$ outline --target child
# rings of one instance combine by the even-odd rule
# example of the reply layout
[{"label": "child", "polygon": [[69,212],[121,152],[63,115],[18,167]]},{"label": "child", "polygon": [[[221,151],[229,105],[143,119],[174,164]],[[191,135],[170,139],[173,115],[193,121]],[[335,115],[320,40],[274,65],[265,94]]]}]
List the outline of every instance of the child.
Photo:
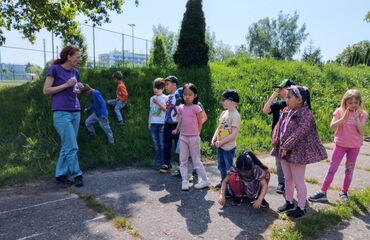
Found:
[{"label": "child", "polygon": [[[278,208],[279,213],[288,211],[287,216],[295,218],[299,218],[305,214],[305,205],[307,194],[307,189],[304,178],[306,165],[312,163],[318,162],[327,158],[327,153],[319,138],[314,118],[311,111],[309,90],[305,87],[295,86],[291,86],[288,90],[286,102],[289,111],[283,113],[273,132],[272,139],[273,150],[272,155],[278,157],[281,161],[285,179],[285,193],[286,203],[282,206]],[[294,210],[293,196],[295,187],[297,189],[298,201],[298,205]]]},{"label": "child", "polygon": [[92,109],[93,113],[86,119],[85,124],[88,130],[89,141],[96,135],[94,127],[94,123],[98,122],[101,127],[105,133],[108,140],[109,144],[114,145],[114,140],[112,131],[109,124],[108,116],[108,112],[104,98],[98,90],[91,88],[88,84],[84,84],[80,92],[91,96],[92,103],[88,106],[90,107],[84,109],[84,112],[91,111]]},{"label": "child", "polygon": [[173,130],[175,130],[177,126],[178,121],[177,120],[177,114],[178,116],[177,108],[181,103],[181,98],[177,91],[178,81],[175,76],[168,76],[165,80],[165,88],[168,94],[167,98],[165,120],[163,134],[163,140],[164,144],[163,151],[163,164],[160,169],[160,173],[166,173],[171,167],[171,157],[172,141],[174,141],[176,146],[179,138],[179,134],[172,134]]},{"label": "child", "polygon": [[200,189],[208,187],[209,182],[203,165],[200,158],[200,146],[201,142],[200,135],[203,123],[203,116],[201,107],[197,105],[198,99],[198,91],[195,85],[190,83],[184,85],[183,90],[184,104],[180,105],[179,109],[179,122],[177,125],[176,129],[173,130],[173,134],[178,134],[180,131],[180,169],[182,180],[181,190],[185,191],[189,190],[188,177],[188,167],[189,151],[192,159],[193,165],[199,175],[201,179],[198,183],[193,186],[197,189]]},{"label": "child", "polygon": [[[289,79],[285,79],[278,85],[273,85],[276,89],[271,95],[267,102],[265,104],[263,108],[263,113],[267,114],[271,114],[273,119],[272,122],[272,130],[273,130],[279,119],[281,114],[284,110],[286,107],[286,102],[287,88],[293,85],[295,85],[293,81]],[[275,161],[278,179],[278,185],[276,191],[277,193],[282,194],[283,194],[285,190],[284,181],[284,177],[280,161],[280,159],[276,158],[275,157]],[[277,101],[273,102],[277,96],[278,96],[282,99]]]},{"label": "child", "polygon": [[[199,100],[199,96],[198,99],[197,105],[198,105],[201,107],[202,111],[202,124],[204,124],[206,122],[208,118],[203,105]],[[196,169],[194,169],[192,170],[192,174],[189,178],[190,183],[191,182],[196,183],[198,179],[198,175],[197,174]],[[185,104],[183,96],[183,87],[181,87],[177,89],[177,91],[181,98],[181,103]],[[176,154],[180,154],[180,150],[179,143],[178,141],[176,148]],[[181,178],[181,174],[180,172],[180,176]]]},{"label": "child", "polygon": [[222,183],[221,188],[219,199],[219,203],[223,206],[225,205],[225,192],[228,184],[230,188],[233,196],[233,205],[237,205],[240,206],[242,202],[242,197],[246,196],[250,200],[254,208],[268,208],[269,206],[268,202],[264,198],[267,192],[268,188],[268,183],[270,178],[270,174],[267,167],[250,151],[246,151],[237,158],[236,163],[236,167],[232,167],[230,172],[225,178]]},{"label": "child", "polygon": [[153,91],[155,95],[150,98],[150,108],[148,126],[151,132],[153,143],[155,150],[155,167],[160,168],[162,164],[163,158],[163,129],[165,117],[166,106],[167,96],[163,94],[163,91],[165,86],[163,78],[156,78],[153,82]]},{"label": "child", "polygon": [[330,126],[335,130],[335,139],[334,137],[335,146],[332,155],[332,160],[331,162],[320,191],[310,196],[308,200],[315,202],[320,201],[327,201],[326,193],[331,183],[343,157],[346,155],[347,159],[345,165],[345,176],[340,194],[339,195],[342,201],[348,201],[348,190],[351,183],[357,157],[359,153],[361,145],[363,144],[363,135],[368,115],[364,110],[362,104],[362,99],[359,91],[350,88],[344,95],[341,102],[341,106],[335,110]]},{"label": "child", "polygon": [[229,89],[224,92],[221,99],[223,108],[227,110],[222,112],[219,121],[219,125],[215,132],[211,141],[211,145],[216,147],[217,149],[218,168],[220,172],[221,176],[221,183],[216,185],[218,189],[221,185],[222,181],[224,180],[233,164],[233,159],[235,154],[236,140],[237,135],[240,128],[240,123],[241,121],[240,116],[236,108],[237,104],[239,101],[239,96],[237,92],[233,89]]},{"label": "child", "polygon": [[118,124],[120,125],[124,125],[124,117],[121,112],[121,109],[127,105],[128,95],[125,84],[123,82],[123,75],[121,71],[118,71],[114,73],[112,77],[114,81],[117,86],[116,97],[116,99],[112,99],[108,100],[108,104],[112,106],[114,106],[114,110]]}]

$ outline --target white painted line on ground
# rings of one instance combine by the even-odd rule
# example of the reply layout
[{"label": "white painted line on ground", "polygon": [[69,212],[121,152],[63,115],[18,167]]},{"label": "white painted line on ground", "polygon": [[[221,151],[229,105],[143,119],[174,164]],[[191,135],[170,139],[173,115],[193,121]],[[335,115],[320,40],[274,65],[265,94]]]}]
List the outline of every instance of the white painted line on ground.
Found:
[{"label": "white painted line on ground", "polygon": [[76,199],[79,197],[76,195],[72,195],[71,197],[63,198],[64,199],[59,199],[51,201],[49,201],[42,203],[29,206],[15,209],[4,211],[0,212],[0,215],[14,212],[19,211],[25,210],[38,207],[41,206],[50,204],[63,201],[74,199]]},{"label": "white painted line on ground", "polygon": [[16,239],[18,240],[23,240],[30,239],[36,237],[37,237],[44,234],[45,233],[34,233],[36,234],[32,234],[32,235],[21,238]]},{"label": "white painted line on ground", "polygon": [[84,221],[84,223],[88,223],[102,219],[106,218],[104,217],[106,216],[98,216],[100,217],[96,217],[92,219]]}]

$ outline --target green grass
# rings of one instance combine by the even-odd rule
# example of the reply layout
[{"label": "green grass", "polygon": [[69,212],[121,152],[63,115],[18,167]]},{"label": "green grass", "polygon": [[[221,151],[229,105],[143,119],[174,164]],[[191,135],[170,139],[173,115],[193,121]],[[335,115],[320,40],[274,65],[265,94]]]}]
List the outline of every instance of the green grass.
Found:
[{"label": "green grass", "polygon": [[[159,76],[175,75],[179,78],[181,85],[186,82],[193,82],[198,86],[201,100],[205,107],[209,119],[202,130],[202,159],[215,160],[215,149],[209,145],[222,109],[219,103],[221,93],[228,88],[235,88],[239,93],[241,100],[238,106],[242,121],[237,143],[236,155],[247,149],[257,152],[271,151],[271,117],[262,113],[262,106],[273,90],[272,85],[288,77],[303,85],[307,85],[311,90],[313,112],[315,116],[320,136],[323,141],[331,141],[333,133],[328,126],[334,109],[339,104],[343,94],[349,88],[361,89],[366,109],[370,109],[370,68],[361,66],[349,68],[330,64],[322,68],[295,61],[278,61],[271,59],[236,58],[222,62],[211,63],[209,68],[185,70],[148,68],[122,68],[106,69],[102,68],[81,70],[81,80],[101,91],[106,100],[115,96],[115,86],[111,78],[112,73],[117,70],[123,71],[129,95],[128,107],[124,112],[126,120],[126,127],[117,126],[110,108],[110,120],[116,143],[114,147],[108,146],[104,133],[96,126],[97,136],[91,144],[87,140],[87,133],[84,122],[88,115],[82,114],[78,137],[79,149],[78,156],[82,170],[128,166],[139,167],[153,165],[153,149],[151,137],[147,128],[148,100],[152,93],[152,80]],[[36,179],[52,177],[60,148],[59,138],[53,126],[50,97],[42,95],[43,81],[33,81],[19,86],[0,88],[0,157],[0,186],[16,184]],[[83,108],[89,104],[90,100],[87,96],[79,96]]]},{"label": "green grass", "polygon": [[87,207],[98,213],[103,215],[108,219],[113,221],[113,225],[118,229],[123,229],[127,231],[130,235],[136,238],[142,238],[138,230],[135,229],[135,228],[128,218],[115,214],[110,208],[102,203],[97,199],[95,195],[87,193],[82,193],[78,192],[73,188],[71,188],[70,191],[75,194],[84,202]]},{"label": "green grass", "polygon": [[330,207],[313,212],[307,214],[303,217],[294,222],[288,220],[285,224],[273,227],[271,239],[294,239],[296,240],[308,238],[313,238],[313,239],[321,234],[325,231],[339,224],[345,220],[348,220],[355,215],[361,212],[369,215],[370,203],[370,188],[368,188],[351,195],[348,202],[338,204],[334,207]]},{"label": "green grass", "polygon": [[318,185],[322,183],[318,180],[314,178],[305,178],[305,182],[316,185]]}]

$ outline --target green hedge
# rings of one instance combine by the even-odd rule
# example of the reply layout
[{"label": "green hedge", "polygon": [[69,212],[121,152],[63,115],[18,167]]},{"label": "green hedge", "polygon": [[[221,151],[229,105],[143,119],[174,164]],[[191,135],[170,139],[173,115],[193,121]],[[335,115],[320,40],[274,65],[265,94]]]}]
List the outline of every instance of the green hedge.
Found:
[{"label": "green hedge", "polygon": [[[259,152],[270,150],[271,117],[262,114],[262,106],[273,90],[272,85],[286,78],[293,78],[297,82],[307,86],[311,89],[313,109],[322,141],[331,141],[333,133],[328,127],[333,110],[339,103],[345,91],[350,88],[357,88],[361,90],[365,101],[366,109],[370,109],[369,91],[370,75],[370,68],[363,66],[348,68],[335,65],[327,65],[322,68],[299,62],[287,62],[268,59],[258,59],[238,58],[223,62],[210,64],[210,68],[186,70],[150,68],[118,69],[90,69],[81,71],[81,79],[102,92],[105,99],[113,98],[115,94],[115,86],[111,78],[112,73],[117,70],[123,71],[129,95],[128,107],[124,112],[127,126],[122,127],[115,124],[112,110],[110,119],[113,132],[117,142],[115,146],[107,145],[104,133],[96,126],[98,136],[92,143],[88,143],[84,121],[89,114],[82,114],[78,139],[79,145],[79,159],[83,170],[99,167],[128,166],[148,166],[152,165],[153,149],[147,123],[149,99],[152,94],[152,80],[159,76],[176,75],[181,83],[192,82],[198,86],[201,100],[206,109],[209,120],[205,124],[202,134],[202,153],[208,158],[214,158],[215,151],[208,144],[216,127],[219,115],[222,110],[219,103],[220,95],[226,88],[235,88],[240,93],[241,101],[238,107],[242,118],[242,126],[237,142],[237,153],[247,148]],[[20,86],[1,88],[0,93],[0,185],[18,183],[37,178],[53,176],[55,164],[59,150],[59,138],[52,124],[51,99],[42,94],[43,81],[38,81]],[[83,108],[89,104],[89,97],[79,96]]]}]

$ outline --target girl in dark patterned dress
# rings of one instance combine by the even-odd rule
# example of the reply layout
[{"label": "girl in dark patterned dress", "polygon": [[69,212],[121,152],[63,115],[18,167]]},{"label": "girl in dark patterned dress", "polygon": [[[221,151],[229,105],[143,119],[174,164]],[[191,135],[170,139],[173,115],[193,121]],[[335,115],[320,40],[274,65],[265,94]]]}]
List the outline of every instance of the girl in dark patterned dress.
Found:
[{"label": "girl in dark patterned dress", "polygon": [[[307,195],[307,188],[304,180],[306,164],[318,162],[327,158],[327,153],[319,138],[314,118],[311,111],[309,90],[305,87],[297,86],[292,86],[288,89],[288,93],[286,101],[289,111],[283,113],[273,132],[272,143],[273,146],[272,155],[280,158],[285,178],[285,193],[286,203],[282,206],[278,208],[278,212],[287,212],[287,215],[294,218],[299,218],[305,214],[305,206]],[[295,187],[297,189],[298,205],[295,209],[293,198]]]}]

